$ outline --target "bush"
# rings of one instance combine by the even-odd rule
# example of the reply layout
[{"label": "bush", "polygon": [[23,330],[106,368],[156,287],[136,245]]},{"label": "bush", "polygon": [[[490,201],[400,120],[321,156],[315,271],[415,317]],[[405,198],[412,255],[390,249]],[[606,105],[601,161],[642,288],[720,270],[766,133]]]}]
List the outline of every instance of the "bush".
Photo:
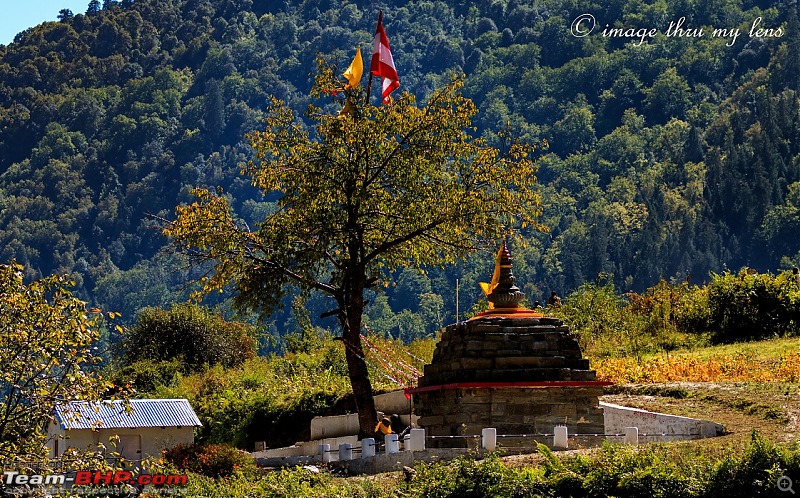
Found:
[{"label": "bush", "polygon": [[782,450],[762,437],[754,431],[751,436],[751,440],[744,454],[740,457],[728,456],[719,463],[708,485],[706,495],[730,498],[761,496],[775,496],[780,494],[776,493],[778,482],[781,476],[786,475],[795,482],[800,478],[800,470],[797,466],[797,449]]},{"label": "bush", "polygon": [[175,304],[169,311],[158,308],[147,308],[141,312],[134,327],[127,331],[120,346],[119,363],[125,367],[141,360],[169,361],[177,358],[184,362],[188,370],[198,371],[207,366],[220,365],[228,368],[240,365],[248,359],[255,357],[257,345],[255,327],[244,323],[225,321],[222,317],[206,308],[191,304]]},{"label": "bush", "polygon": [[611,280],[601,275],[596,283],[587,283],[565,298],[561,307],[548,309],[548,313],[562,319],[578,337],[582,349],[589,355],[596,358],[622,356],[639,358],[643,355],[672,350],[692,344],[705,343],[707,338],[700,334],[690,334],[681,329],[678,325],[683,316],[685,305],[695,303],[689,298],[694,292],[686,284],[672,285],[663,280],[640,295],[631,291],[621,296],[617,295]]},{"label": "bush", "polygon": [[[581,497],[591,498],[609,496],[624,498],[642,497],[733,498],[748,496],[782,496],[776,484],[784,474],[796,483],[800,477],[800,446],[796,443],[781,448],[753,433],[750,443],[743,451],[720,458],[701,454],[694,448],[676,445],[650,445],[638,448],[606,443],[599,451],[584,455],[560,456],[541,446],[542,464],[519,466],[506,464],[495,453],[480,461],[470,454],[448,462],[416,463],[416,473],[403,480],[387,474],[380,478],[359,479],[339,478],[328,472],[313,473],[303,468],[266,473],[255,478],[240,472],[216,479],[199,476],[190,478],[186,491],[188,496],[265,497],[285,497],[357,496],[377,498],[403,496],[439,498],[452,497],[464,498]],[[172,451],[176,456],[175,463],[183,462],[191,472],[191,459],[197,459],[190,445]]]},{"label": "bush", "polygon": [[112,372],[112,381],[115,385],[120,386],[130,385],[138,394],[147,393],[154,393],[159,386],[167,386],[171,384],[176,377],[185,372],[185,366],[178,358],[168,361],[164,361],[142,360],[134,362],[127,366]]},{"label": "bush", "polygon": [[244,472],[256,470],[255,463],[251,455],[225,444],[217,444],[203,445],[192,443],[190,444],[180,444],[164,453],[165,460],[182,470],[190,471],[210,477],[217,478],[228,476],[238,471]]},{"label": "bush", "polygon": [[[310,437],[310,420],[315,416],[336,415],[356,411],[346,367],[343,343],[326,334],[308,334],[305,338],[295,335],[286,343],[292,346],[283,356],[257,357],[247,361],[237,368],[226,369],[216,366],[197,373],[175,376],[172,383],[159,385],[153,396],[160,398],[188,398],[204,426],[196,438],[203,443],[229,443],[238,448],[253,450],[256,441],[265,441],[268,447],[287,446]],[[377,349],[367,351],[371,379],[376,392],[387,391],[397,387],[380,368],[380,360],[373,360],[379,349],[396,362],[402,361],[419,369],[432,357],[435,341],[431,339],[418,340],[406,347],[400,341],[370,337],[370,342]]]},{"label": "bush", "polygon": [[471,456],[461,457],[446,464],[437,463],[433,464],[420,463],[416,467],[417,474],[409,487],[409,496],[432,497],[457,497],[462,498],[536,496],[541,496],[545,487],[542,483],[538,482],[538,476],[520,471],[504,464],[496,454],[492,454],[483,461],[477,461]]},{"label": "bush", "polygon": [[563,320],[579,338],[582,349],[592,357],[635,356],[673,350],[691,345],[704,345],[709,342],[726,343],[797,335],[800,330],[800,280],[788,270],[776,276],[744,270],[737,273],[712,274],[710,282],[704,286],[690,286],[685,283],[671,284],[663,280],[641,294],[631,292],[618,296],[610,280],[601,276],[596,283],[587,283],[565,298],[561,307],[548,309],[549,313]]},{"label": "bush", "polygon": [[239,473],[220,479],[214,479],[199,475],[190,476],[187,486],[181,490],[183,496],[195,497],[254,498],[313,498],[330,497],[397,498],[395,483],[388,483],[383,479],[348,479],[336,477],[328,472],[316,472],[298,467],[299,468],[263,473],[257,480]]},{"label": "bush", "polygon": [[603,283],[585,283],[565,299],[560,307],[547,309],[549,313],[562,319],[578,337],[582,350],[596,350],[605,346],[609,337],[620,337],[625,334],[625,322],[623,314],[624,300],[616,294],[613,284],[610,279]]},{"label": "bush", "polygon": [[[238,448],[253,450],[255,441],[266,441],[269,447],[286,446],[309,437],[310,420],[315,416],[345,413],[344,403],[351,398],[348,380],[345,374],[340,374],[331,353],[338,352],[343,357],[342,344],[326,339],[325,344],[313,353],[288,354],[284,357],[257,357],[234,369],[227,369],[217,366],[198,373],[179,377],[173,385],[159,387],[154,394],[160,398],[188,398],[204,426],[196,437],[202,443],[228,443]],[[347,409],[354,411],[354,404]]]},{"label": "bush", "polygon": [[692,313],[686,313],[684,325],[692,326],[712,333],[714,342],[727,343],[745,340],[754,340],[796,335],[800,329],[800,282],[789,272],[783,272],[777,276],[753,273],[742,269],[737,275],[726,272],[720,275],[712,273],[712,280],[706,286],[703,292],[696,292],[700,308],[705,307],[707,311],[696,310]]}]

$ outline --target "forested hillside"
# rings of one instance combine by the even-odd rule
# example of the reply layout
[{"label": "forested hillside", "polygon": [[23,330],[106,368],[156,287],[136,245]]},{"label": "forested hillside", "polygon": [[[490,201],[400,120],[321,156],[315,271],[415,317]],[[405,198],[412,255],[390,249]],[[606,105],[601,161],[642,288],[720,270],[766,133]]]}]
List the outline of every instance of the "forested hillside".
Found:
[{"label": "forested hillside", "polygon": [[[620,289],[643,290],[662,278],[700,282],[711,272],[748,265],[765,272],[800,264],[800,27],[794,2],[731,0],[660,0],[595,2],[572,0],[451,2],[415,1],[360,2],[233,0],[91,0],[85,13],[62,12],[62,20],[23,31],[10,46],[0,46],[0,260],[24,263],[30,277],[68,271],[76,276],[79,295],[132,320],[138,308],[186,299],[188,274],[179,259],[161,251],[165,244],[155,217],[173,218],[176,204],[190,201],[189,190],[198,185],[223,188],[251,224],[268,211],[270,199],[260,198],[239,174],[239,165],[251,156],[244,134],[258,128],[269,94],[279,97],[301,112],[306,108],[316,53],[334,54],[345,68],[358,44],[369,55],[378,12],[381,8],[403,89],[423,99],[454,71],[466,74],[466,93],[479,107],[478,125],[487,136],[503,128],[527,139],[547,139],[552,146],[539,159],[546,234],[530,232],[528,247],[514,249],[515,272],[531,301],[544,299],[551,289],[563,294],[606,273]],[[366,320],[376,330],[408,339],[429,333],[454,318],[456,278],[461,280],[461,311],[480,297],[476,280],[489,278],[493,256],[485,254],[452,268],[430,270],[425,277],[410,269],[397,275],[397,285],[372,298]],[[303,307],[316,325],[333,326],[334,321],[316,321],[327,306],[313,295],[305,307],[297,302],[276,316],[273,331],[282,332],[306,325]],[[685,28],[704,28],[703,36],[668,36],[668,26],[683,16]],[[591,34],[574,33],[574,20],[589,12],[598,22]],[[623,36],[627,28],[656,29],[654,37]],[[711,35],[717,28],[742,31],[737,38]],[[617,27],[619,36],[604,36],[604,29]]]}]

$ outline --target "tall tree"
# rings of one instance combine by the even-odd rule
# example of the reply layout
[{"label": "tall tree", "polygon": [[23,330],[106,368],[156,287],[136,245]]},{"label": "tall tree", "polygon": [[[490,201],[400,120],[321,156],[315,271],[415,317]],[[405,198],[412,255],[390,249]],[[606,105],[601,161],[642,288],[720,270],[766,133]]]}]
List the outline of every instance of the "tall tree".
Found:
[{"label": "tall tree", "polygon": [[[332,97],[343,109],[339,114],[311,105],[306,115],[312,126],[309,130],[283,102],[273,99],[266,118],[266,129],[249,136],[258,157],[243,170],[265,194],[279,195],[278,208],[253,230],[233,214],[225,196],[202,189],[194,191],[200,201],[177,209],[177,218],[164,231],[181,249],[193,255],[198,263],[213,263],[212,269],[201,281],[205,293],[234,284],[238,307],[270,315],[285,294],[296,287],[324,292],[335,301],[335,310],[325,314],[339,318],[350,378],[357,405],[361,434],[371,434],[377,419],[360,335],[367,288],[389,281],[391,272],[400,268],[444,265],[480,248],[491,246],[515,227],[540,227],[536,220],[540,212],[531,147],[504,136],[501,150],[470,134],[477,107],[460,93],[462,82],[456,79],[434,92],[427,103],[418,108],[412,95],[405,93],[391,105],[371,106],[360,86]],[[320,61],[312,96],[319,98],[342,85],[328,63]]]},{"label": "tall tree", "polygon": [[21,265],[0,265],[0,385],[0,460],[18,458],[30,461],[44,452],[45,435],[41,430],[51,418],[55,404],[65,400],[97,400],[110,385],[91,372],[91,367],[101,360],[94,352],[94,346],[99,337],[100,315],[87,313],[86,303],[74,297],[68,289],[73,284],[68,277],[55,275],[25,285]]},{"label": "tall tree", "polygon": [[796,92],[800,93],[800,19],[798,19],[798,11],[797,0],[791,2],[787,14],[786,32],[788,36],[787,46],[788,50],[787,59],[785,62],[785,72],[786,84]]},{"label": "tall tree", "polygon": [[225,108],[222,87],[218,79],[211,79],[206,84],[205,125],[206,129],[211,136],[218,139],[224,132],[225,128]]},{"label": "tall tree", "polygon": [[87,14],[91,14],[96,13],[100,11],[101,5],[99,0],[90,0],[90,1],[87,8]]}]

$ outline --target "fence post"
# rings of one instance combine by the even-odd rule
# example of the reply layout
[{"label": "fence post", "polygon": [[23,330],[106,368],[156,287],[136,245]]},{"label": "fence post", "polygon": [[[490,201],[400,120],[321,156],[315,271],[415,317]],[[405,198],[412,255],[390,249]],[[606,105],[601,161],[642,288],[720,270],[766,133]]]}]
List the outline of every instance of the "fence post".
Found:
[{"label": "fence post", "polygon": [[568,449],[568,431],[567,426],[562,425],[554,427],[554,440],[553,444],[554,448],[564,449]]},{"label": "fence post", "polygon": [[398,435],[396,434],[389,434],[385,436],[385,450],[387,454],[399,453],[399,448]]},{"label": "fence post", "polygon": [[362,458],[370,457],[374,457],[376,452],[375,449],[375,438],[364,438],[361,442],[361,450],[362,448],[361,454]]},{"label": "fence post", "polygon": [[419,428],[413,428],[410,432],[408,441],[411,451],[423,451],[426,449],[425,434],[425,429]]},{"label": "fence post", "polygon": [[496,428],[483,428],[482,431],[482,448],[488,451],[494,451],[496,447],[497,435]]},{"label": "fence post", "polygon": [[318,444],[318,454],[320,458],[323,463],[329,463],[331,459],[330,454],[330,444]]},{"label": "fence post", "polygon": [[625,430],[624,443],[632,445],[638,445],[638,427],[626,427]]},{"label": "fence post", "polygon": [[339,461],[345,461],[352,460],[352,445],[349,443],[341,443],[338,448],[339,454]]}]

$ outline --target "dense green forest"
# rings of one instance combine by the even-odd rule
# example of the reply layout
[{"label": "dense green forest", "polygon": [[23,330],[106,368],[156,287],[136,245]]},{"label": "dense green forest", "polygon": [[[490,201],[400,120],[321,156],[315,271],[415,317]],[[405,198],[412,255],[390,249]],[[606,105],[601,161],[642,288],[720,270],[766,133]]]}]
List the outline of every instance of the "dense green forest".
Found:
[{"label": "dense green forest", "polygon": [[[276,95],[298,111],[306,109],[316,53],[332,54],[345,69],[357,45],[368,55],[378,13],[381,8],[402,87],[423,99],[455,72],[466,74],[465,94],[477,103],[479,130],[489,136],[502,128],[529,140],[547,139],[552,146],[538,157],[546,233],[530,232],[527,246],[514,248],[515,272],[531,302],[544,299],[552,289],[564,294],[601,275],[620,289],[641,292],[660,280],[703,282],[711,272],[750,266],[764,272],[800,265],[800,28],[795,3],[747,0],[651,0],[596,2],[572,0],[450,2],[422,1],[360,2],[233,0],[91,0],[85,13],[62,12],[60,22],[44,23],[19,34],[11,45],[0,47],[0,260],[23,263],[30,278],[68,271],[76,277],[78,295],[133,322],[139,309],[185,300],[195,273],[167,250],[158,218],[173,218],[176,204],[191,201],[189,190],[198,185],[222,188],[248,223],[255,223],[270,209],[271,199],[260,197],[238,172],[252,154],[244,134],[259,127],[269,95]],[[455,279],[460,279],[462,312],[481,296],[476,281],[490,277],[493,255],[481,254],[452,268],[399,272],[395,286],[371,297],[366,320],[374,330],[407,340],[431,333],[455,317]],[[335,321],[318,319],[330,306],[312,294],[306,302],[289,300],[270,326],[270,332],[281,333],[315,325],[334,327]],[[605,27],[657,29],[655,37],[604,36]],[[667,36],[668,26],[683,16],[687,27],[704,29],[704,36]],[[589,36],[574,36],[573,20],[589,12],[598,22]],[[711,35],[715,27],[742,31],[738,38]]]}]

